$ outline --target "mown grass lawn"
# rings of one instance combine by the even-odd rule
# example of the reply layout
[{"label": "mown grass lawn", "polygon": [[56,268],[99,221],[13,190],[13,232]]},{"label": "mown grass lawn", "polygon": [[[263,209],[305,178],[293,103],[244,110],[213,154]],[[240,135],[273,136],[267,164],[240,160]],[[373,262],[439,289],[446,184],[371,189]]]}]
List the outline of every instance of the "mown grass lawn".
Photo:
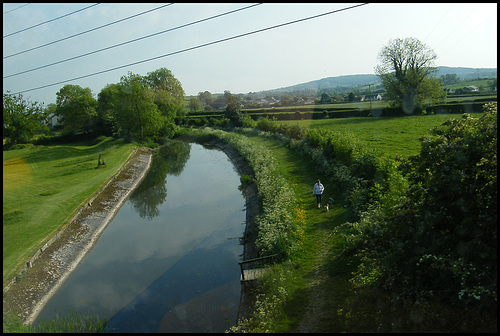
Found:
[{"label": "mown grass lawn", "polygon": [[[3,152],[3,282],[4,286],[17,274],[26,261],[58,231],[64,226],[82,204],[122,167],[136,146],[122,141],[109,138],[91,147],[84,143],[63,145],[37,146]],[[97,167],[99,153],[102,153],[106,166]]]},{"label": "mown grass lawn", "polygon": [[[462,114],[438,114],[434,115],[395,117],[383,117],[377,118],[373,117],[353,118],[340,118],[316,120],[286,121],[280,121],[283,123],[295,123],[309,129],[315,129],[319,128],[326,129],[338,132],[350,132],[357,138],[366,143],[371,148],[379,150],[385,155],[392,157],[398,156],[405,157],[418,154],[420,150],[420,137],[430,136],[430,130],[453,118],[461,118]],[[472,117],[478,117],[483,113],[472,113]]]}]

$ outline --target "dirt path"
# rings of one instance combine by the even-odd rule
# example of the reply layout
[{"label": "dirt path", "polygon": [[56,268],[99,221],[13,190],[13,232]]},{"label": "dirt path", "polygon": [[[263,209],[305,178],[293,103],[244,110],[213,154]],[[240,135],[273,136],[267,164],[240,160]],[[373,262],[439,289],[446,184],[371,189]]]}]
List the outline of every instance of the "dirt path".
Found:
[{"label": "dirt path", "polygon": [[131,157],[123,169],[112,178],[107,185],[94,196],[88,204],[84,206],[73,220],[62,232],[54,242],[48,246],[43,248],[39,256],[24,273],[16,277],[17,281],[10,286],[3,294],[3,311],[15,314],[22,319],[24,323],[32,323],[45,304],[93,246],[102,232],[110,222],[131,193],[143,179],[150,167],[152,156],[147,148],[139,148]]}]

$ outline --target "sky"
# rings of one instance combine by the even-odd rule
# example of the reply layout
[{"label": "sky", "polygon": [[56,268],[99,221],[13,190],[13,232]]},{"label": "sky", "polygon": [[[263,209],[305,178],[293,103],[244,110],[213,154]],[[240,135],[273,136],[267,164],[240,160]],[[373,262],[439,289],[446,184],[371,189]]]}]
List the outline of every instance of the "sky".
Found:
[{"label": "sky", "polygon": [[[95,97],[106,85],[117,83],[129,72],[143,76],[160,68],[167,68],[181,83],[186,95],[196,95],[200,92],[222,93],[227,90],[234,94],[276,89],[329,77],[360,74],[375,74],[374,68],[381,62],[377,54],[393,39],[415,37],[434,50],[438,57],[435,66],[497,68],[497,3],[396,4],[392,3],[292,3],[217,3],[213,4],[177,3],[172,4],[154,3],[103,3],[87,8],[95,3],[3,3],[3,93],[21,93],[25,99],[46,104],[55,103],[57,93],[66,83],[90,88]],[[199,22],[194,22],[231,11],[234,12]],[[104,48],[109,49],[81,57],[76,57]],[[329,12],[333,13],[305,20],[300,20]],[[139,38],[166,31],[148,38]],[[18,74],[39,67],[43,68]]]}]

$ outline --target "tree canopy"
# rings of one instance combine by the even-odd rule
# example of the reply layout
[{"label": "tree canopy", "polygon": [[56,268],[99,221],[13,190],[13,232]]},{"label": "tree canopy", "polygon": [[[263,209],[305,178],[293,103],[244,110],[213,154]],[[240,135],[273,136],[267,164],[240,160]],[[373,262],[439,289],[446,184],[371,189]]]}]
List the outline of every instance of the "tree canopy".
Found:
[{"label": "tree canopy", "polygon": [[83,88],[77,85],[67,84],[56,93],[56,112],[61,118],[61,122],[66,130],[66,131],[73,132],[81,130],[85,132],[91,132],[97,114],[96,110],[97,102],[93,96],[90,88]]},{"label": "tree canopy", "polygon": [[31,102],[23,98],[22,94],[14,95],[7,93],[3,95],[3,134],[4,138],[8,138],[10,144],[25,143],[38,131],[42,129],[41,121],[45,120],[43,105],[37,102]]},{"label": "tree canopy", "polygon": [[435,72],[434,62],[437,56],[433,50],[417,39],[411,38],[390,40],[388,45],[383,47],[378,56],[382,63],[375,67],[375,71],[379,76],[387,92],[385,97],[395,106],[401,107],[407,115],[420,111],[427,102],[434,102],[444,97],[443,91],[437,79],[431,77]]},{"label": "tree canopy", "polygon": [[120,83],[107,85],[98,95],[98,113],[101,127],[109,132],[137,139],[154,138],[172,135],[175,129],[175,119],[184,115],[184,91],[180,83],[167,68],[161,68],[143,76],[130,72],[121,78]]}]

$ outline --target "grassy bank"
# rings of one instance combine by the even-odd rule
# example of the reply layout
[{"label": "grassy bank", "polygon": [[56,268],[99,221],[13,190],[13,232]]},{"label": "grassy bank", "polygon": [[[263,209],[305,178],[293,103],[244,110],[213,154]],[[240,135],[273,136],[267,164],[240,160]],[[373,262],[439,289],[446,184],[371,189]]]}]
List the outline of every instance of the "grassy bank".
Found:
[{"label": "grassy bank", "polygon": [[[420,150],[420,143],[419,138],[423,136],[429,136],[429,130],[441,124],[447,120],[458,117],[457,115],[449,114],[437,114],[435,115],[398,117],[366,118],[344,118],[313,120],[289,121],[283,121],[280,123],[291,124],[296,124],[307,129],[324,129],[339,132],[347,132],[352,133],[355,137],[364,142],[371,148],[378,149],[386,155],[390,157],[400,156],[405,157],[418,154]],[[472,113],[472,117],[479,117],[482,113]]]},{"label": "grassy bank", "polygon": [[[62,228],[78,209],[85,202],[110,178],[121,168],[136,146],[132,144],[127,144],[122,141],[107,138],[99,143],[92,145],[81,143],[64,145],[34,146],[16,150],[4,151],[3,156],[3,282],[4,286],[17,274],[26,261],[58,231]],[[103,155],[106,165],[97,167],[99,153]]]},{"label": "grassy bank", "polygon": [[247,141],[256,147],[262,147],[270,151],[277,163],[278,170],[293,189],[295,196],[294,220],[301,224],[304,231],[300,239],[300,248],[289,254],[287,259],[273,266],[266,276],[259,280],[260,293],[256,297],[255,312],[253,316],[231,330],[236,331],[244,330],[254,332],[433,332],[475,330],[491,330],[492,323],[491,316],[464,310],[448,305],[395,300],[390,293],[368,286],[364,288],[353,286],[357,268],[362,266],[362,262],[357,255],[345,250],[346,242],[352,234],[356,234],[349,222],[353,220],[352,213],[343,201],[339,190],[333,189],[331,184],[326,184],[325,198],[333,197],[336,201],[329,210],[317,209],[312,194],[312,187],[316,179],[329,180],[324,177],[325,173],[316,167],[311,160],[290,149],[285,143],[272,136],[256,136],[251,133],[246,133]]},{"label": "grassy bank", "polygon": [[[408,187],[408,182],[396,169],[396,162],[379,155],[379,151],[373,151],[353,137],[320,128],[307,132],[306,140],[292,140],[274,132],[290,135],[295,139],[303,139],[304,133],[296,127],[285,127],[279,123],[257,122],[256,126],[269,132],[246,129],[235,131],[241,134],[223,135],[227,139],[238,137],[238,148],[252,148],[254,152],[263,152],[273,167],[272,180],[263,174],[267,181],[278,181],[292,190],[292,199],[280,199],[280,194],[276,192],[272,205],[263,200],[263,211],[270,213],[287,209],[292,218],[290,227],[294,234],[284,234],[281,243],[295,246],[258,281],[254,314],[230,330],[257,332],[408,332],[481,331],[492,330],[494,322],[491,315],[477,310],[467,310],[462,306],[439,302],[438,300],[420,301],[408,300],[383,290],[381,286],[370,286],[378,274],[360,273],[366,267],[364,258],[350,245],[359,235],[358,220],[366,212],[391,210],[403,196]],[[311,188],[318,178],[324,182],[326,189],[324,197],[336,199],[329,211],[316,208]],[[252,165],[252,155],[248,155],[248,162]],[[374,204],[378,207],[370,210],[370,204]],[[263,184],[268,188],[273,182]],[[256,175],[257,185],[260,178]]]}]

